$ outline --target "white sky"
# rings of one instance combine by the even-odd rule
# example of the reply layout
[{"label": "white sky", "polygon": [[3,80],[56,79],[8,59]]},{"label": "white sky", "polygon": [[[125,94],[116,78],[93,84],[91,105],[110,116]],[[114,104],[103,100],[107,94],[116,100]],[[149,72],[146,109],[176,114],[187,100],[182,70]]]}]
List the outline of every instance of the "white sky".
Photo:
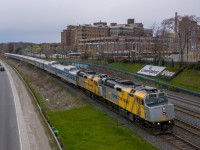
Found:
[{"label": "white sky", "polygon": [[164,19],[171,17],[173,17],[176,11],[181,15],[195,15],[200,17],[200,0],[0,0],[0,43],[5,42],[33,42],[37,43],[48,42],[60,42],[60,32],[65,29],[67,25],[88,24],[93,24],[93,22],[102,21],[109,23],[114,22],[122,24],[127,22],[127,18],[134,18],[136,22],[140,22],[144,24],[144,27],[150,28],[154,23],[154,22],[159,23]]}]

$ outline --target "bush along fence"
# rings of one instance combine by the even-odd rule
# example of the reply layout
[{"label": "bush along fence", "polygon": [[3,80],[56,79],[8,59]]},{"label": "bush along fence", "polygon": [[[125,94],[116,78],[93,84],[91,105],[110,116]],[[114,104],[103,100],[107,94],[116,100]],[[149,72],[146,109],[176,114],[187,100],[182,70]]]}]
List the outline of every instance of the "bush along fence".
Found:
[{"label": "bush along fence", "polygon": [[[72,65],[80,67],[80,68],[91,69],[93,68],[98,69],[98,68],[111,71],[116,72],[117,72],[131,76],[139,80],[146,82],[150,82],[164,89],[167,89],[172,91],[181,92],[189,94],[200,97],[200,93],[176,86],[171,85],[163,82],[161,81],[157,81],[153,79],[147,77],[134,73],[127,72],[125,71],[110,67],[102,65],[90,64],[86,63],[74,62],[62,62],[62,64],[67,65]],[[181,72],[182,72],[184,68],[182,68],[176,73],[175,77],[176,76]]]}]

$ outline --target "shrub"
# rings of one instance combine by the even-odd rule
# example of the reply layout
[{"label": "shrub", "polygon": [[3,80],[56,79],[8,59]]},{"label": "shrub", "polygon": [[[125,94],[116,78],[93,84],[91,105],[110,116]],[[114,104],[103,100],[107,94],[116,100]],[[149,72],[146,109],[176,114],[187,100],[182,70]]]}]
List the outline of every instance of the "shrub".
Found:
[{"label": "shrub", "polygon": [[174,60],[172,59],[171,63],[171,67],[175,68],[174,67]]},{"label": "shrub", "polygon": [[187,67],[187,69],[194,69],[195,68],[195,64],[189,64]]},{"label": "shrub", "polygon": [[121,59],[122,63],[129,63],[131,61],[127,59],[122,59],[122,61]]},{"label": "shrub", "polygon": [[200,63],[199,62],[195,65],[194,69],[196,70],[200,70]]},{"label": "shrub", "polygon": [[114,59],[112,58],[108,58],[106,61],[109,63],[113,63],[114,61]]}]

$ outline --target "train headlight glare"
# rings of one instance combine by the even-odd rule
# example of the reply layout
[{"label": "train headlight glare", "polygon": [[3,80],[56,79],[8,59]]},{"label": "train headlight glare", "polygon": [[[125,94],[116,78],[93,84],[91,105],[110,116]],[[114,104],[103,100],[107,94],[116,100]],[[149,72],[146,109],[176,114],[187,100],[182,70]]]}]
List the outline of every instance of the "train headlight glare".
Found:
[{"label": "train headlight glare", "polygon": [[160,125],[160,123],[156,123],[159,125]]},{"label": "train headlight glare", "polygon": [[171,121],[168,122],[171,123]]},{"label": "train headlight glare", "polygon": [[166,112],[166,110],[164,106],[162,109],[163,112]]}]

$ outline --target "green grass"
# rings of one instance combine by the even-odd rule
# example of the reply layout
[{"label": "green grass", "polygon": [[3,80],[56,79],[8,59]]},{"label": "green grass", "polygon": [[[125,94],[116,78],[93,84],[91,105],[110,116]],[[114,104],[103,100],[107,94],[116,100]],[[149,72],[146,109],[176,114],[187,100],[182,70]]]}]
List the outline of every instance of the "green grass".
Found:
[{"label": "green grass", "polygon": [[59,111],[48,111],[47,114],[52,123],[56,130],[59,130],[59,136],[64,146],[65,147],[70,150],[115,150],[147,150],[145,149],[152,150],[156,148],[144,140],[139,136],[128,129],[121,124],[120,124],[115,121],[102,111],[96,109],[89,105],[85,105],[87,106],[76,108],[71,110]]},{"label": "green grass", "polygon": [[170,83],[173,85],[185,88],[191,90],[198,92],[200,92],[200,71],[192,70],[184,70],[184,71],[171,81]]},{"label": "green grass", "polygon": [[146,65],[142,64],[137,64],[123,63],[113,63],[109,65],[111,67],[126,71],[134,73],[136,73],[142,68]]}]

